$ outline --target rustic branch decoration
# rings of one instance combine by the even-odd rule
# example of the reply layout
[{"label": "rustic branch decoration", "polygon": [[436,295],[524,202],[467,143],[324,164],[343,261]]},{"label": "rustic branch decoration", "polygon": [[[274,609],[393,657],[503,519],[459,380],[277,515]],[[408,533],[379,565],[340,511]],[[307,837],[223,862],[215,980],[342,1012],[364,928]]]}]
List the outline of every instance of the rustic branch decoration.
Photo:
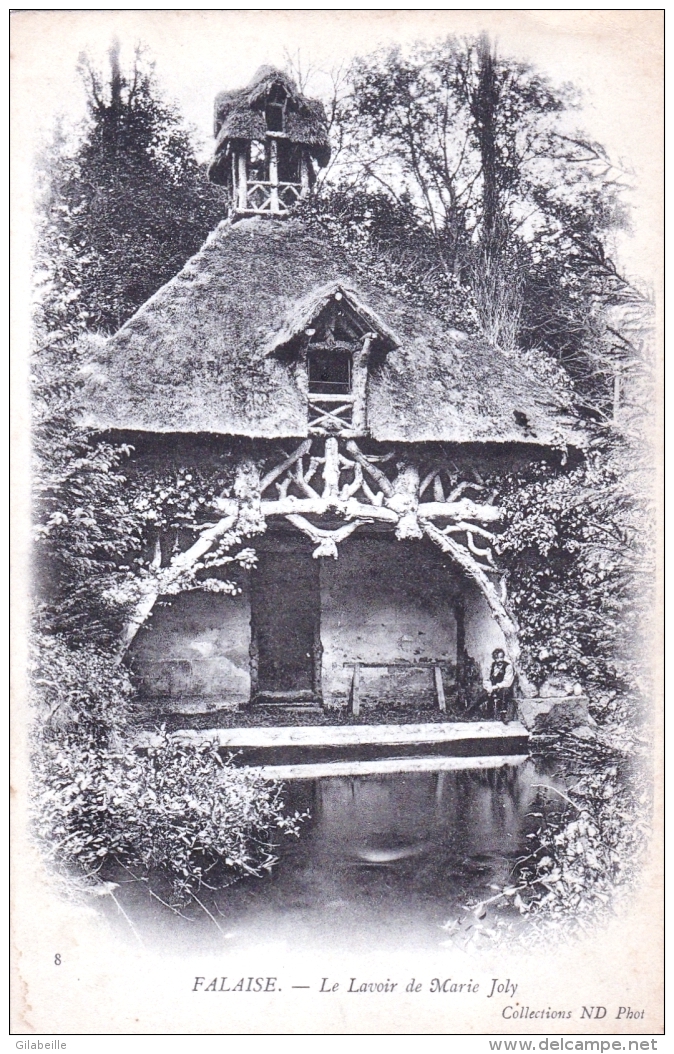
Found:
[{"label": "rustic branch decoration", "polygon": [[307,439],[298,447],[294,453],[284,460],[281,464],[276,466],[265,475],[260,482],[260,493],[262,494],[269,485],[277,479],[300,458],[306,455],[311,449],[312,443],[312,439]]},{"label": "rustic branch decoration", "polygon": [[347,538],[359,527],[369,521],[365,520],[355,520],[336,530],[330,531],[321,529],[316,527],[303,517],[299,515],[289,515],[285,518],[310,538],[318,546],[312,554],[314,558],[327,557],[338,558],[337,544]]},{"label": "rustic branch decoration", "polygon": [[[313,556],[338,558],[337,546],[364,524],[377,522],[394,531],[398,540],[431,538],[476,580],[504,626],[509,624],[505,603],[487,577],[497,571],[491,546],[476,545],[476,536],[493,544],[496,536],[482,525],[500,520],[500,509],[492,504],[479,504],[464,495],[467,490],[482,491],[484,486],[468,481],[460,482],[446,498],[440,473],[447,470],[436,465],[421,481],[417,466],[409,461],[399,462],[396,476],[392,481],[378,465],[393,460],[394,453],[370,457],[364,454],[353,439],[346,442],[347,457],[340,451],[340,439],[331,435],[324,440],[323,455],[312,452],[315,440],[306,439],[289,455],[260,478],[257,466],[247,458],[241,460],[236,475],[233,498],[222,496],[213,503],[223,517],[215,523],[201,525],[199,538],[184,553],[177,552],[166,568],[161,569],[161,539],[157,538],[154,557],[139,599],[124,630],[120,650],[120,659],[149,615],[160,594],[174,591],[182,575],[198,572],[201,559],[233,527],[248,533],[264,530],[268,517],[282,517],[310,538],[316,546]],[[344,525],[336,529],[320,528],[305,517],[323,517],[329,512],[344,517]],[[311,485],[322,465],[323,494]],[[434,501],[420,502],[420,495],[432,484]],[[277,492],[277,499],[260,497],[273,484]],[[467,536],[464,545],[448,537],[457,533]],[[306,471],[304,458],[310,457]]]},{"label": "rustic branch decoration", "polygon": [[393,497],[393,488],[388,478],[383,471],[370,462],[364,454],[362,454],[355,441],[349,440],[346,445],[347,450],[379,486],[386,497]]},{"label": "rustic branch decoration", "polygon": [[423,531],[441,550],[452,557],[476,583],[485,597],[495,620],[502,631],[507,644],[510,660],[516,665],[520,652],[517,624],[506,609],[504,597],[488,579],[485,570],[466,550],[428,521],[422,521]]},{"label": "rustic branch decoration", "polygon": [[159,596],[168,591],[173,583],[177,582],[183,574],[191,569],[207,553],[214,543],[234,527],[237,519],[237,511],[224,516],[219,522],[204,531],[196,542],[187,550],[175,556],[167,568],[161,570],[156,564],[154,568],[156,573],[150,575],[141,586],[141,596],[123,629],[116,661],[121,661],[137,633],[150,614]]}]

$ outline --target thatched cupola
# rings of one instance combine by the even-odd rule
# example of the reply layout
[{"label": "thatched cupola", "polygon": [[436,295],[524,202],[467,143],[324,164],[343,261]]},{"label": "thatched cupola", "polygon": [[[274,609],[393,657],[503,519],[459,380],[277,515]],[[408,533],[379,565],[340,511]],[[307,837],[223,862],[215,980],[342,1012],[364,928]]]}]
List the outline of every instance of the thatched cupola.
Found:
[{"label": "thatched cupola", "polygon": [[229,187],[232,197],[232,214],[236,216],[261,215],[284,217],[299,199],[308,193],[315,180],[315,166],[323,167],[328,163],[330,151],[325,112],[320,102],[306,98],[287,74],[266,65],[258,70],[250,84],[244,89],[220,93],[215,99],[215,154],[209,168],[209,178],[215,183]]}]

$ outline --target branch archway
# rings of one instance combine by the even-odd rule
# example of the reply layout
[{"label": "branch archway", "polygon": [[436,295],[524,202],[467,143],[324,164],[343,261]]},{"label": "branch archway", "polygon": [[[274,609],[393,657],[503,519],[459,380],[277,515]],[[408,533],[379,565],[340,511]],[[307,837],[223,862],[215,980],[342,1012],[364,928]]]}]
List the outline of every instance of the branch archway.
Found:
[{"label": "branch archway", "polygon": [[[263,474],[250,459],[241,459],[233,497],[223,497],[214,502],[221,519],[204,527],[198,539],[187,551],[176,554],[166,568],[155,561],[140,589],[135,606],[121,636],[119,652],[120,662],[162,593],[180,591],[181,581],[197,574],[205,554],[231,531],[233,541],[264,530],[269,518],[284,519],[312,540],[316,547],[312,556],[338,559],[340,544],[365,524],[380,524],[393,531],[399,540],[428,538],[476,583],[505,639],[511,662],[517,667],[520,652],[517,623],[508,610],[503,581],[498,589],[499,574],[490,545],[496,537],[490,527],[501,519],[501,510],[490,500],[471,500],[466,492],[484,493],[484,484],[464,481],[454,485],[446,497],[442,478],[447,478],[446,466],[436,465],[422,478],[411,451],[396,463],[396,474],[391,479],[385,470],[394,455],[366,455],[352,439],[345,442],[333,436],[306,440]],[[424,494],[431,487],[433,500],[425,501]],[[335,528],[335,518],[345,521]],[[476,545],[475,537],[488,543]]]}]

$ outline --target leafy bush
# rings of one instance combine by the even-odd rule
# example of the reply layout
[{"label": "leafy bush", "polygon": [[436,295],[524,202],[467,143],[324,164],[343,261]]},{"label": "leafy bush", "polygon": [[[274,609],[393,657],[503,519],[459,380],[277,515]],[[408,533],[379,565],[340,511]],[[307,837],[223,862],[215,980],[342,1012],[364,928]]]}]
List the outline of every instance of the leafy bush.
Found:
[{"label": "leafy bush", "polygon": [[528,813],[531,824],[525,853],[515,860],[505,883],[491,885],[494,895],[469,905],[464,917],[449,920],[444,927],[459,946],[530,945],[582,936],[591,926],[623,909],[638,878],[649,837],[652,802],[648,780],[641,766],[626,764],[625,756],[599,744],[552,737],[539,757],[537,771],[554,773],[555,783],[540,782]]},{"label": "leafy bush", "polygon": [[63,637],[44,635],[37,642],[32,672],[35,717],[33,744],[33,828],[46,856],[58,870],[94,878],[121,866],[142,871],[145,877],[168,876],[176,901],[189,899],[210,876],[221,882],[270,869],[275,862],[274,838],[281,834],[298,835],[302,815],[286,815],[280,785],[222,759],[213,743],[191,743],[161,733],[147,750],[141,751],[122,738],[133,706],[133,690],[127,669],[115,663],[111,654],[93,644],[69,648]]},{"label": "leafy bush", "polygon": [[527,675],[538,685],[554,675],[582,683],[594,702],[637,690],[642,677],[638,642],[647,588],[652,571],[647,510],[633,480],[626,482],[619,460],[591,452],[580,466],[564,473],[543,464],[532,467],[528,474],[499,480],[506,525],[496,544],[502,564],[507,570],[509,598],[521,627],[522,663]]},{"label": "leafy bush", "polygon": [[280,785],[221,759],[214,743],[188,743],[161,733],[156,743],[143,752],[131,749],[119,753],[72,728],[52,730],[42,737],[34,757],[36,788],[34,800],[34,830],[47,856],[59,870],[78,871],[87,878],[109,874],[114,865],[141,870],[147,877],[159,872],[170,877],[175,901],[186,901],[217,875],[220,882],[269,871],[275,862],[274,835],[299,835],[300,814],[286,815]]},{"label": "leafy bush", "polygon": [[47,729],[47,735],[54,735],[57,730],[69,729],[71,733],[87,737],[99,743],[107,743],[113,731],[122,732],[128,721],[132,703],[133,689],[127,667],[115,664],[112,653],[94,644],[69,647],[64,636],[42,633],[34,636],[31,666],[32,699],[36,712],[36,724],[41,729]]},{"label": "leafy bush", "polygon": [[[597,765],[596,748],[589,746],[584,768],[590,770],[578,775],[567,793],[542,787],[532,807],[531,816],[536,822],[536,829],[528,835],[530,851],[516,862],[508,881],[494,898],[497,908],[513,906],[530,921],[524,940],[549,939],[549,926],[563,921],[567,935],[583,931],[607,912],[615,912],[634,884],[648,840],[650,797],[643,774],[622,772],[620,764]],[[497,919],[496,931],[502,937],[513,930],[507,912]],[[478,905],[477,915],[481,918],[484,908]]]},{"label": "leafy bush", "polygon": [[518,887],[517,905],[522,912],[546,913],[555,916],[575,915],[583,918],[601,909],[613,899],[615,892],[632,878],[645,840],[647,828],[632,787],[619,779],[617,766],[609,766],[606,770],[582,776],[566,799],[567,807],[561,816],[551,812],[548,802],[542,800],[538,830],[530,836],[534,851],[516,866],[514,885]]}]

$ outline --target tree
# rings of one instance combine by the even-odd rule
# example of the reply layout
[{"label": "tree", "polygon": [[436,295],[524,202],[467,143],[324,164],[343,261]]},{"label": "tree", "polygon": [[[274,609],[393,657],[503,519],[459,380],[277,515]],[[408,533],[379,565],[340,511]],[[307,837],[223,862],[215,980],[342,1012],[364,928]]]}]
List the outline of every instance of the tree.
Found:
[{"label": "tree", "polygon": [[[600,145],[575,129],[572,122],[579,100],[570,86],[556,87],[530,65],[500,55],[485,37],[470,40],[451,37],[431,45],[417,45],[407,54],[395,47],[355,61],[350,72],[350,92],[339,108],[340,119],[348,133],[338,172],[345,187],[370,194],[378,192],[399,211],[414,213],[418,228],[426,233],[426,248],[418,258],[423,271],[440,269],[470,297],[476,323],[488,339],[507,348],[521,347],[552,355],[568,370],[582,399],[594,413],[605,414],[612,402],[615,361],[621,358],[597,322],[605,306],[644,298],[620,276],[605,247],[607,235],[627,221],[620,201],[621,177]],[[384,244],[385,229],[376,233]]]},{"label": "tree", "polygon": [[[200,532],[209,520],[208,496],[217,496],[233,484],[224,465],[218,477],[205,482],[185,464],[149,478],[131,464],[131,448],[91,432],[79,424],[76,409],[79,369],[90,336],[119,327],[161,284],[175,274],[223,215],[222,193],[208,183],[176,111],[160,98],[152,69],[142,48],[137,49],[130,73],[120,67],[119,44],[110,49],[110,72],[107,81],[84,56],[80,61],[89,114],[85,127],[73,136],[60,127],[44,157],[36,267],[38,298],[35,314],[35,351],[33,365],[34,512],[36,524],[35,564],[40,626],[50,632],[64,633],[71,644],[94,643],[105,648],[116,644],[147,586],[162,570],[155,557],[157,526],[171,511],[186,531]],[[180,580],[184,588],[201,580],[206,546],[198,560],[184,560]],[[241,540],[232,523],[224,544]],[[219,536],[220,565],[228,562]],[[199,480],[204,486],[200,502],[194,492]],[[173,555],[164,553],[164,563],[171,565]]]},{"label": "tree", "polygon": [[77,412],[78,371],[90,341],[117,327],[182,266],[224,214],[221,193],[207,183],[176,112],[159,98],[150,65],[139,49],[130,74],[122,73],[116,44],[112,47],[108,82],[83,58],[81,68],[88,91],[89,121],[74,141],[61,127],[45,155],[36,266],[38,298],[35,310],[32,390],[33,422],[36,621],[31,684],[37,719],[33,728],[33,827],[49,861],[99,894],[114,896],[118,868],[143,883],[169,878],[171,900],[200,902],[198,892],[218,866],[226,880],[271,869],[275,862],[274,841],[279,834],[297,834],[300,815],[288,816],[277,786],[223,763],[214,744],[178,743],[164,736],[144,754],[122,746],[135,693],[127,669],[119,660],[160,594],[198,588],[234,593],[239,589],[231,565],[250,567],[256,554],[241,541],[259,529],[244,483],[223,456],[209,467],[178,457],[169,468],[81,425]]},{"label": "tree", "polygon": [[570,86],[556,87],[529,65],[500,56],[484,37],[419,45],[406,54],[394,47],[356,61],[349,74],[350,90],[337,113],[349,136],[339,164],[340,183],[331,190],[324,187],[314,212],[372,272],[434,310],[449,324],[479,331],[563,388],[585,422],[588,450],[582,462],[572,461],[563,472],[549,463],[534,464],[528,473],[496,473],[486,482],[498,492],[505,526],[495,545],[507,579],[510,610],[519,624],[522,668],[537,685],[552,675],[583,682],[597,700],[638,689],[641,675],[634,645],[648,572],[649,505],[639,472],[641,435],[647,404],[649,302],[644,293],[622,275],[606,248],[614,230],[627,222],[621,199],[621,179],[602,147],[571,126],[578,101]]},{"label": "tree", "polygon": [[227,212],[223,192],[207,181],[204,169],[196,160],[189,131],[183,126],[176,109],[162,99],[144,49],[137,47],[130,72],[122,71],[119,44],[110,48],[110,72],[107,79],[82,55],[79,66],[87,94],[88,120],[74,150],[58,158],[50,173],[46,207],[50,222],[45,232],[50,242],[46,254],[60,270],[53,278],[70,289],[77,302],[78,316],[89,329],[113,332],[166,281],[175,275]]}]

